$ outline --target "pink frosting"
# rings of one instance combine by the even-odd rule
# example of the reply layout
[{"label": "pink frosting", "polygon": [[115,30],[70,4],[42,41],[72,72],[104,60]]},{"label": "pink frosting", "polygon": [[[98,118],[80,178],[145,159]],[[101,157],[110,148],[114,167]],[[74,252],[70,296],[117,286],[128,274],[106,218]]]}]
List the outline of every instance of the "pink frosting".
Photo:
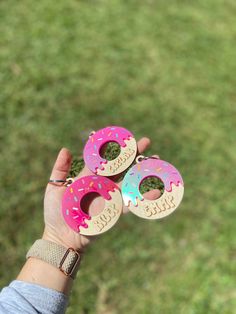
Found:
[{"label": "pink frosting", "polygon": [[90,220],[91,216],[85,213],[81,208],[81,201],[83,197],[89,193],[94,192],[98,193],[107,200],[111,199],[109,192],[118,189],[117,185],[109,179],[101,176],[91,175],[93,176],[87,176],[80,178],[74,182],[69,186],[67,188],[63,196],[62,203],[62,213],[65,220],[68,225],[76,232],[80,232],[80,227],[88,228],[86,220]]},{"label": "pink frosting", "polygon": [[108,142],[117,142],[121,147],[125,147],[126,145],[124,140],[129,140],[133,135],[131,132],[124,128],[116,126],[110,126],[99,130],[93,134],[89,136],[89,139],[86,144],[84,148],[83,155],[84,160],[88,168],[95,173],[99,167],[102,171],[103,167],[102,164],[108,161],[100,156],[100,150],[102,146]]}]

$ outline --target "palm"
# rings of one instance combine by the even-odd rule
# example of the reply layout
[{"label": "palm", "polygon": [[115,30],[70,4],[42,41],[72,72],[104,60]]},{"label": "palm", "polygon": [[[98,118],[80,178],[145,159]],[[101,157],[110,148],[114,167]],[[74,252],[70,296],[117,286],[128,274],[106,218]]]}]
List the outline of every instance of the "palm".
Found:
[{"label": "palm", "polygon": [[[72,247],[76,249],[82,249],[94,238],[75,233],[66,223],[62,215],[61,208],[61,203],[63,195],[65,191],[66,187],[61,185],[48,184],[46,189],[44,201],[44,215],[45,225],[44,238],[56,242],[65,246],[66,247]],[[51,177],[54,179],[61,179],[61,178],[65,179],[70,168],[71,160],[71,156],[68,150],[62,149],[54,166]],[[86,199],[86,206],[91,216],[96,215],[103,209],[104,205],[104,199],[100,196],[93,196],[89,197],[89,193]],[[149,143],[148,139],[143,139],[138,142],[139,153],[143,152],[147,147]],[[77,179],[81,177],[94,174],[86,167],[85,167],[76,178]],[[124,207],[122,211],[127,213],[128,209]],[[122,181],[118,184],[121,188]],[[157,193],[152,196],[157,198]]]}]

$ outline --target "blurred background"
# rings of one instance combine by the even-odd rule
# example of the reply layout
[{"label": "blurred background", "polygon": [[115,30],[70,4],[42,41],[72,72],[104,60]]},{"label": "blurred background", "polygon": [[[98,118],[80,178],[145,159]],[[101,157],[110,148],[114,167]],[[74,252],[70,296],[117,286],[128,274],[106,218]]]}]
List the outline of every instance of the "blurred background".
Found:
[{"label": "blurred background", "polygon": [[177,167],[183,176],[185,184],[185,194],[182,204],[173,215],[158,221],[145,221],[132,214],[122,217],[116,227],[105,234],[89,248],[74,287],[68,313],[99,314],[142,313],[236,313],[236,296],[235,281],[236,267],[235,188],[236,180],[235,169],[236,153],[235,144],[236,100],[236,2],[232,0],[200,0],[194,1],[166,0],[119,0],[55,1],[9,0],[0,2],[0,108],[1,124],[0,133],[1,143],[0,166],[1,194],[0,223],[0,281],[1,287],[14,279],[23,264],[26,252],[34,240],[41,236],[43,225],[43,200],[44,190],[59,149],[64,146],[71,150],[75,158],[80,156],[89,132],[112,124],[129,128],[137,139],[145,135],[151,138],[152,145],[147,154],[157,154]]}]

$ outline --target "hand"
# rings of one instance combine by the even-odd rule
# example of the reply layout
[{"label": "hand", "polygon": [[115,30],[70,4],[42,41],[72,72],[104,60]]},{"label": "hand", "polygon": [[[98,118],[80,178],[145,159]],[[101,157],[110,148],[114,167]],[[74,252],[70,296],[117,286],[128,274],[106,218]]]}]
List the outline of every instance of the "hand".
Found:
[{"label": "hand", "polygon": [[[64,220],[61,211],[61,203],[66,187],[60,184],[48,184],[46,189],[44,201],[44,214],[45,228],[43,238],[57,243],[67,247],[71,247],[79,251],[83,251],[84,249],[94,237],[90,237],[78,234],[69,227]],[[66,179],[71,166],[72,156],[69,150],[63,148],[59,153],[51,174],[51,179],[65,180]],[[92,215],[98,214],[103,208],[104,201],[101,196],[91,198],[87,198],[88,211]],[[147,138],[143,138],[137,143],[138,147],[138,152],[141,154],[147,149],[150,144],[150,140]],[[160,195],[160,190],[153,190],[144,194],[150,199],[157,199]],[[85,166],[84,168],[76,178],[77,179],[84,176],[93,175],[93,173]],[[123,212],[128,212],[128,209],[124,207]],[[118,184],[121,188],[122,181]]]}]

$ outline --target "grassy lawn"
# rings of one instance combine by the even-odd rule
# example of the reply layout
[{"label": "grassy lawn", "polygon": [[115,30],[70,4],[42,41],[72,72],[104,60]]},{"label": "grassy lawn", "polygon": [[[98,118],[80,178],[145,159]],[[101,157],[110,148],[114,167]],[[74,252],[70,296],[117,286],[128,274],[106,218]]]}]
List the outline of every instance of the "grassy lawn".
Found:
[{"label": "grassy lawn", "polygon": [[236,4],[234,0],[201,0],[191,1],[169,0],[118,0],[56,1],[9,0],[0,2],[0,135],[1,143],[0,166],[1,194],[0,225],[0,285],[5,285],[16,276],[24,260],[25,253],[34,240],[40,236],[43,228],[43,210],[42,203],[45,186],[58,151],[63,146],[69,147],[76,158],[80,156],[89,132],[111,124],[124,126],[132,131],[137,139],[144,135],[152,138],[152,146],[148,153],[155,154],[172,163],[181,171],[185,184],[185,194],[183,202],[177,211],[166,219],[155,221],[145,221],[131,214],[122,217],[116,227],[105,234],[89,249],[73,290],[68,313],[99,314],[117,314],[121,313],[148,314],[159,313],[204,314],[208,313],[231,314],[236,312],[236,265],[235,261],[236,233],[235,223],[236,203],[236,194],[233,187],[236,182],[235,164],[236,160],[235,138],[236,102]]}]

